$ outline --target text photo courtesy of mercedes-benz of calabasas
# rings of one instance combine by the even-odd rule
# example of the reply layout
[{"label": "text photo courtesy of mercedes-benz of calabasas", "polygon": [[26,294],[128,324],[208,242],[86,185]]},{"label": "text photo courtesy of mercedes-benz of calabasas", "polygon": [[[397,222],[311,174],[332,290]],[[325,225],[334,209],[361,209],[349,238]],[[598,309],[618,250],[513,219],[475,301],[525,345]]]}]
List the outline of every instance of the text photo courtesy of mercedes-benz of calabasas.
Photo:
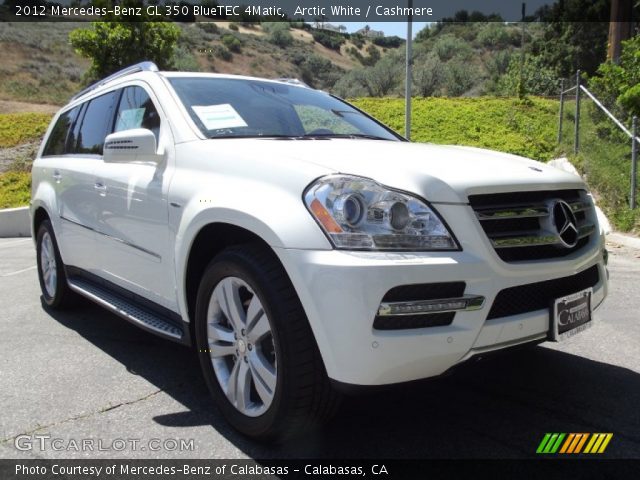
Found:
[{"label": "text photo courtesy of mercedes-benz of calabasas", "polygon": [[336,97],[289,79],[273,80],[227,75],[159,71],[153,63],[143,62],[112,75],[80,93],[54,117],[34,162],[31,211],[39,277],[45,303],[51,308],[69,307],[78,296],[86,297],[149,332],[195,347],[207,385],[220,411],[237,430],[254,438],[278,439],[323,422],[336,410],[342,393],[361,387],[389,385],[437,376],[472,357],[512,346],[562,340],[589,327],[607,292],[606,252],[592,197],[581,178],[526,158],[474,148],[411,143],[358,109]]}]

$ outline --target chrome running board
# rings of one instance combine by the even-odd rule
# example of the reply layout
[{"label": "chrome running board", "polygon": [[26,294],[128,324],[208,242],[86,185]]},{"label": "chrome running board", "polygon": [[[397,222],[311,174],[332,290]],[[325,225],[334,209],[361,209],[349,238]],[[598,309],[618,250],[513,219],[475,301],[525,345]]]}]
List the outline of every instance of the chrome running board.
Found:
[{"label": "chrome running board", "polygon": [[68,279],[69,286],[72,290],[132,323],[150,332],[175,341],[183,342],[184,332],[170,320],[161,315],[140,307],[130,300],[110,291],[109,289],[93,283],[82,278],[74,277]]}]

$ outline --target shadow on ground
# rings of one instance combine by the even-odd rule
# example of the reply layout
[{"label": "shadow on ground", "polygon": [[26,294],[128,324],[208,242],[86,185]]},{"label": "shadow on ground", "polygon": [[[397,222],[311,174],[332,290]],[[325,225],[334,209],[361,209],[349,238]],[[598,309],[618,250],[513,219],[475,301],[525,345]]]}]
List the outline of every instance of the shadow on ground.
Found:
[{"label": "shadow on ground", "polygon": [[615,434],[607,450],[607,457],[640,457],[640,375],[627,369],[540,347],[495,356],[463,366],[447,377],[393,388],[380,393],[347,398],[338,416],[322,430],[277,446],[266,446],[250,441],[231,430],[211,403],[195,355],[190,349],[156,338],[92,304],[85,303],[70,313],[48,312],[61,324],[73,330],[125,366],[131,374],[140,375],[187,407],[188,411],[158,415],[152,419],[164,426],[175,428],[209,425],[252,458],[480,458],[531,457],[545,432],[611,432]]}]

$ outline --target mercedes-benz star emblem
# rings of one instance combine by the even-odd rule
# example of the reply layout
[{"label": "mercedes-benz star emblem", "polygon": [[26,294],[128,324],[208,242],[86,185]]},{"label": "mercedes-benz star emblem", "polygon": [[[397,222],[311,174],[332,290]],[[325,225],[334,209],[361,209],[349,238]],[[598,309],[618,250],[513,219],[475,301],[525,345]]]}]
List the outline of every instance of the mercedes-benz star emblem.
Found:
[{"label": "mercedes-benz star emblem", "polygon": [[555,227],[559,238],[563,246],[567,248],[573,248],[578,242],[579,238],[576,218],[570,205],[564,201],[560,200],[556,200],[552,207],[552,222]]}]

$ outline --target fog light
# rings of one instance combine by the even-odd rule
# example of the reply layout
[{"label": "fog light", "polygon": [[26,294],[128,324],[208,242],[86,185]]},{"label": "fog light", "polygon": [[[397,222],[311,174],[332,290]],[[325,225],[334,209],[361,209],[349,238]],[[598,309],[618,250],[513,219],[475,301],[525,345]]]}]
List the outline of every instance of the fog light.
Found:
[{"label": "fog light", "polygon": [[464,295],[463,297],[455,298],[416,301],[398,302],[384,302],[380,304],[378,311],[378,316],[409,315],[437,313],[461,311],[467,311],[480,309],[484,304],[484,297],[472,295]]}]

